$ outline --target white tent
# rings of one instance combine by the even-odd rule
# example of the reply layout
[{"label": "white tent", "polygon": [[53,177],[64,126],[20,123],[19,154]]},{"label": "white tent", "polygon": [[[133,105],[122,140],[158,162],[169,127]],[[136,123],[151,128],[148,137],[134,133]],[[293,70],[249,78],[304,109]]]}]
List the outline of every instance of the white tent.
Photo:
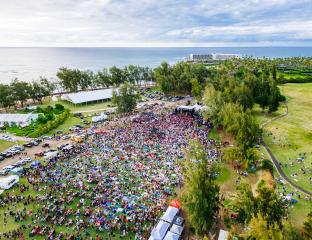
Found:
[{"label": "white tent", "polygon": [[165,221],[171,223],[173,222],[174,218],[177,214],[179,211],[179,209],[169,206],[164,214],[160,219]]},{"label": "white tent", "polygon": [[93,117],[92,120],[92,122],[97,123],[95,122],[100,122],[106,120],[107,120],[108,116],[104,113],[101,114],[101,115]]},{"label": "white tent", "polygon": [[57,151],[53,151],[45,153],[44,157],[47,161],[48,160],[52,158],[57,157],[58,153]]},{"label": "white tent", "polygon": [[183,110],[181,111],[193,111],[198,112],[202,110],[206,110],[209,108],[206,106],[196,104],[192,106],[188,106],[182,105],[177,107],[177,110],[179,111]]},{"label": "white tent", "polygon": [[111,99],[113,94],[113,89],[111,88],[107,88],[109,89],[104,89],[89,91],[83,91],[75,93],[64,94],[61,98],[62,99],[70,102],[74,104],[78,104],[83,103],[98,101],[102,100]]},{"label": "white tent", "polygon": [[11,126],[11,125],[15,124],[18,126],[22,126],[22,127],[26,126],[30,124],[32,120],[36,120],[38,118],[39,114],[27,113],[29,114],[0,114],[0,124],[2,125],[7,124]]},{"label": "white tent", "polygon": [[19,176],[15,175],[9,175],[11,176],[4,177],[0,179],[0,188],[3,189],[9,189],[19,181]]},{"label": "white tent", "polygon": [[228,238],[228,232],[224,230],[221,229],[219,232],[219,235],[218,240],[227,240]]},{"label": "white tent", "polygon": [[170,232],[172,232],[176,234],[181,235],[183,231],[184,227],[176,225],[177,224],[173,224],[171,228],[170,227]]},{"label": "white tent", "polygon": [[152,230],[151,235],[149,239],[150,240],[162,240],[166,234],[170,226],[170,224],[164,221],[160,220],[155,228]]},{"label": "white tent", "polygon": [[174,233],[170,231],[169,230],[163,240],[179,240],[180,236],[179,235]]}]

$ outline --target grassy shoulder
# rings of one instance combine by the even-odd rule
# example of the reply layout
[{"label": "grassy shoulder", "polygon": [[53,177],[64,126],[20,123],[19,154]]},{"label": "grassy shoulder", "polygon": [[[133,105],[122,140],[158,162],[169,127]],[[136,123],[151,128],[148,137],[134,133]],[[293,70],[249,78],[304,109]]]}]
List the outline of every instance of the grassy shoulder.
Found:
[{"label": "grassy shoulder", "polygon": [[4,151],[13,146],[17,144],[16,143],[8,141],[2,140],[0,140],[0,152]]}]

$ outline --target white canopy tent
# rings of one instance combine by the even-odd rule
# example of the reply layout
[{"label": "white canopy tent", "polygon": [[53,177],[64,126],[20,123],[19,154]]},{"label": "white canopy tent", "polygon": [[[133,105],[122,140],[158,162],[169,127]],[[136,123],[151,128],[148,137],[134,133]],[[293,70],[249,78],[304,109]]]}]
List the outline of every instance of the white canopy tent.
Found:
[{"label": "white canopy tent", "polygon": [[104,113],[101,114],[101,115],[93,117],[92,120],[92,122],[97,123],[95,122],[100,122],[106,120],[107,120],[108,116]]},{"label": "white canopy tent", "polygon": [[17,175],[11,175],[6,177],[0,178],[0,188],[3,189],[9,189],[19,181],[19,176]]},{"label": "white canopy tent", "polygon": [[170,227],[170,232],[172,232],[180,236],[182,234],[184,227],[176,225],[177,224],[173,224],[171,228]]},{"label": "white canopy tent", "polygon": [[166,235],[163,239],[164,240],[179,240],[180,238],[180,236],[170,231],[168,231]]},{"label": "white canopy tent", "polygon": [[151,235],[149,239],[150,240],[163,240],[163,239],[165,236],[170,226],[171,225],[167,222],[160,220],[154,229],[152,230]]},{"label": "white canopy tent", "polygon": [[227,240],[228,238],[228,232],[224,230],[221,229],[219,232],[219,235],[218,240]]},{"label": "white canopy tent", "polygon": [[177,110],[180,111],[193,111],[198,112],[203,110],[207,110],[209,108],[206,106],[196,104],[192,106],[188,106],[182,105],[177,107]]},{"label": "white canopy tent", "polygon": [[32,120],[36,120],[38,118],[39,114],[36,114],[31,113],[27,114],[0,114],[0,126],[5,126],[3,125],[7,124],[10,126],[14,124],[18,126],[24,127],[30,124]]},{"label": "white canopy tent", "polygon": [[180,210],[174,207],[169,206],[164,214],[160,219],[165,221],[169,223],[172,223],[174,219],[174,218],[177,214],[179,211]]},{"label": "white canopy tent", "polygon": [[113,95],[113,89],[111,88],[107,88],[109,89],[104,89],[89,91],[85,91],[74,93],[65,94],[60,98],[62,99],[70,102],[74,104],[78,104],[92,102],[104,100],[111,99]]},{"label": "white canopy tent", "polygon": [[44,158],[44,159],[49,160],[57,156],[58,154],[58,152],[56,151],[51,151],[53,152],[49,152],[45,153]]}]

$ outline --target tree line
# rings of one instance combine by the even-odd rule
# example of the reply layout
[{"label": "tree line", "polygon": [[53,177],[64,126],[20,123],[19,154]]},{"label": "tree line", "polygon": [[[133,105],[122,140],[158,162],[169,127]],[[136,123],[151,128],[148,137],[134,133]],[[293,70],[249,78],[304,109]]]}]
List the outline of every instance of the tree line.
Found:
[{"label": "tree line", "polygon": [[135,65],[128,65],[123,68],[119,68],[115,66],[108,69],[104,68],[100,71],[95,72],[88,70],[71,69],[63,67],[57,72],[57,76],[59,80],[59,83],[65,91],[74,92],[81,90],[93,89],[106,87],[117,86],[124,83],[139,85],[143,82],[147,82],[154,81],[154,73],[152,69],[148,67],[143,67]]},{"label": "tree line", "polygon": [[34,103],[35,102],[42,103],[43,98],[51,95],[55,89],[55,85],[49,81],[45,78],[40,77],[39,81],[34,81],[30,83],[16,79],[11,82],[11,84],[0,84],[0,107],[5,109],[7,111],[11,107],[16,107],[19,103],[23,108],[25,103],[26,103],[28,99],[32,99]]}]

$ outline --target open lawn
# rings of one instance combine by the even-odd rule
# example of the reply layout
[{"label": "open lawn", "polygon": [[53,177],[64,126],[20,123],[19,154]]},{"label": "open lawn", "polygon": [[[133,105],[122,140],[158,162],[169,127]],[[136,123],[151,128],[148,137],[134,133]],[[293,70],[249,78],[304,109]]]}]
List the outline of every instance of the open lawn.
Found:
[{"label": "open lawn", "polygon": [[79,118],[72,115],[70,115],[66,120],[55,129],[51,130],[47,135],[52,135],[58,130],[60,130],[65,133],[67,132],[71,132],[68,129],[73,126],[77,124],[85,125],[82,123],[82,119]]},{"label": "open lawn", "polygon": [[269,113],[266,111],[264,112],[260,106],[258,105],[260,104],[255,104],[252,110],[253,115],[257,118],[256,119],[260,126],[265,123],[266,123],[279,116],[285,113],[286,112],[286,108],[284,104],[279,107],[278,111],[277,111],[273,113]]},{"label": "open lawn", "polygon": [[[285,172],[292,180],[302,187],[312,192],[312,183],[308,180],[312,175],[312,152],[311,148],[312,136],[312,83],[307,83],[305,84],[287,84],[280,86],[282,93],[287,97],[289,112],[288,116],[274,121],[265,127],[264,138],[265,141],[282,165]],[[298,159],[303,156],[303,161]]]},{"label": "open lawn", "polygon": [[2,140],[0,140],[0,152],[4,151],[13,146],[17,144],[16,143],[8,141]]}]

